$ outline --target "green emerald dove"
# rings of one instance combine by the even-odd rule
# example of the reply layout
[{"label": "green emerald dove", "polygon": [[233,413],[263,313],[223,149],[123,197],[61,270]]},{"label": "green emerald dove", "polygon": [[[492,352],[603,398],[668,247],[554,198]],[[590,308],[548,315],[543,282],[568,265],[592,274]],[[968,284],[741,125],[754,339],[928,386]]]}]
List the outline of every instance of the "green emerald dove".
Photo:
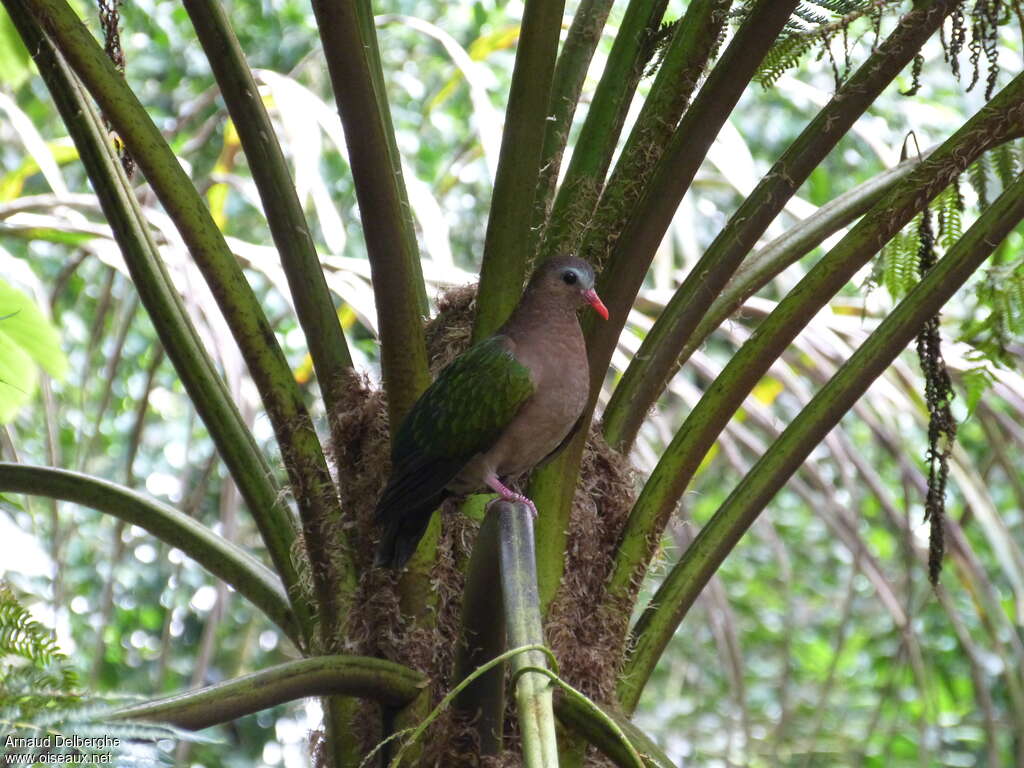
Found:
[{"label": "green emerald dove", "polygon": [[536,508],[531,500],[507,486],[562,449],[578,428],[589,393],[589,368],[583,334],[576,313],[586,303],[607,320],[608,311],[594,290],[595,275],[591,265],[577,257],[551,259],[536,270],[508,321],[492,336],[470,348],[447,366],[414,404],[397,431],[392,447],[392,471],[375,510],[375,522],[383,529],[375,564],[399,569],[413,555],[433,512],[448,495],[491,491],[504,500],[524,502],[536,517]]}]

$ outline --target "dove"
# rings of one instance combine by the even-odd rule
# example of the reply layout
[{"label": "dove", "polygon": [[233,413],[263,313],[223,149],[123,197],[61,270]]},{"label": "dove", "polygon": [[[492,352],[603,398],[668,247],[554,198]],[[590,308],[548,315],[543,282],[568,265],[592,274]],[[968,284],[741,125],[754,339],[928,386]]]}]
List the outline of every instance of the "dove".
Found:
[{"label": "dove", "polygon": [[551,259],[537,268],[509,319],[495,334],[471,347],[448,365],[412,406],[396,433],[392,446],[392,471],[375,508],[374,521],[383,530],[375,558],[376,565],[400,569],[414,553],[434,511],[447,496],[492,491],[504,500],[524,502],[536,518],[537,510],[532,501],[508,486],[562,449],[579,427],[589,393],[589,369],[585,342],[576,311],[588,304],[606,320],[609,312],[594,289],[595,271],[585,260],[570,256]]}]

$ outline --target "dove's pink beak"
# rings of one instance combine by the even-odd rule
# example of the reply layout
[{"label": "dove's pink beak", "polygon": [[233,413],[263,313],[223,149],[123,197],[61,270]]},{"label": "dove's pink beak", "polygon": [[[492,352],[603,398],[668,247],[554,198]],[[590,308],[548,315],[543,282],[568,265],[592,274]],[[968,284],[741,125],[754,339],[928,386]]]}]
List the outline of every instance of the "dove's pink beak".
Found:
[{"label": "dove's pink beak", "polygon": [[583,292],[583,295],[586,300],[604,320],[608,320],[609,314],[607,307],[603,303],[597,294],[595,290],[591,289]]}]

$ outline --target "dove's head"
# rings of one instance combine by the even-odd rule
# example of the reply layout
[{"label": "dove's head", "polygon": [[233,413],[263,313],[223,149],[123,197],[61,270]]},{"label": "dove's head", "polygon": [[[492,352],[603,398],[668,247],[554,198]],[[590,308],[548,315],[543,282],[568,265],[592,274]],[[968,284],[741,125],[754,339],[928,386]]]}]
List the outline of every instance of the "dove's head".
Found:
[{"label": "dove's head", "polygon": [[594,289],[595,275],[593,268],[588,262],[573,256],[567,256],[550,259],[538,268],[534,274],[527,289],[534,292],[542,292],[548,299],[575,309],[588,303],[603,319],[608,319],[608,311]]}]

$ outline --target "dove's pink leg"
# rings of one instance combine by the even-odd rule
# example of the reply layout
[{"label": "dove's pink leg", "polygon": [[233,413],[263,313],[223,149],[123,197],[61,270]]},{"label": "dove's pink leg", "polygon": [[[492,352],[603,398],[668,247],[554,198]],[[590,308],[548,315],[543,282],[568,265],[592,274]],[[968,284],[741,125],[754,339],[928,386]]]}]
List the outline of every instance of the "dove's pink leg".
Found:
[{"label": "dove's pink leg", "polygon": [[497,476],[491,476],[485,479],[486,485],[494,491],[499,494],[504,501],[524,503],[530,510],[532,519],[536,521],[538,514],[537,510],[531,499],[522,494],[513,491],[503,484]]}]

